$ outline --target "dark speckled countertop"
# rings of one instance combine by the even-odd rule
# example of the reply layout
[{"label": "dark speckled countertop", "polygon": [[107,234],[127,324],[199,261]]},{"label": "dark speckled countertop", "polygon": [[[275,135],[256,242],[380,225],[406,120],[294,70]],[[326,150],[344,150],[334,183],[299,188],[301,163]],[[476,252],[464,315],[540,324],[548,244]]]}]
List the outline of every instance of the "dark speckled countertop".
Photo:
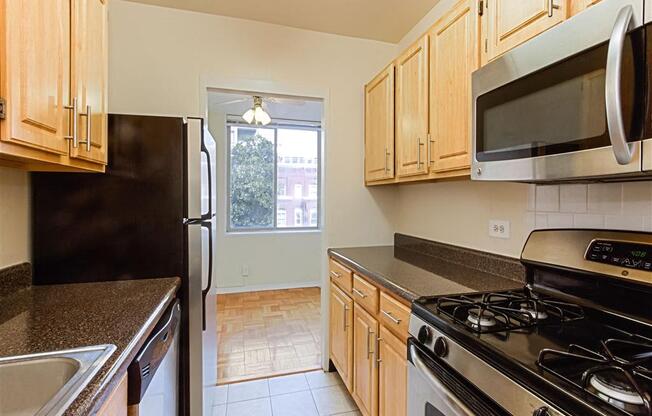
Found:
[{"label": "dark speckled countertop", "polygon": [[[479,263],[483,269],[468,267],[458,262],[453,262],[396,246],[378,246],[372,247],[338,248],[329,250],[329,255],[358,273],[372,280],[399,296],[412,301],[424,296],[447,295],[451,294],[512,289],[522,287],[523,282],[509,274],[501,274],[507,261],[507,267],[517,267],[515,260],[495,257]],[[448,257],[454,260],[455,254]],[[475,264],[470,260],[468,264]],[[505,275],[512,277],[508,279]]]},{"label": "dark speckled countertop", "polygon": [[0,357],[28,354],[102,344],[115,344],[117,349],[65,413],[66,416],[95,414],[125,373],[129,364],[140,348],[169,303],[173,300],[180,283],[178,277],[157,279],[26,287],[0,298]]}]

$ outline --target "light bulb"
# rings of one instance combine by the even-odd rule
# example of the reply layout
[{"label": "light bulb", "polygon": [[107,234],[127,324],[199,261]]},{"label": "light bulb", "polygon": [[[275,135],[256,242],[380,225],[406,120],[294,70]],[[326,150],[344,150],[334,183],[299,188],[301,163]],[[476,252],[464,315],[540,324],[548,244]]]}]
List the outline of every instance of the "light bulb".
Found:
[{"label": "light bulb", "polygon": [[257,119],[263,126],[267,125],[271,122],[271,118],[267,112],[263,110],[262,113]]},{"label": "light bulb", "polygon": [[242,117],[248,124],[252,124],[253,120],[254,122],[255,114],[254,109],[248,109],[242,116]]},{"label": "light bulb", "polygon": [[256,106],[255,109],[255,120],[256,124],[261,123],[262,123],[265,113],[265,112],[261,106]]}]

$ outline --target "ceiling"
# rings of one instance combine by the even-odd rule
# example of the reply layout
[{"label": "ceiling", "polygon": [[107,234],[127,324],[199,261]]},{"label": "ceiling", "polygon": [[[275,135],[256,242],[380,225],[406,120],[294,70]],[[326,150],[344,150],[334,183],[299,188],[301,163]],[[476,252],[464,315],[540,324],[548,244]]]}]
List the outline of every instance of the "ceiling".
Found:
[{"label": "ceiling", "polygon": [[321,0],[273,0],[269,1],[253,0],[128,0],[140,3],[207,13],[276,24],[309,30],[396,43],[440,0]]},{"label": "ceiling", "polygon": [[[270,115],[274,119],[294,120],[320,122],[322,118],[322,102],[319,100],[280,96],[262,95],[263,99],[263,107]],[[232,92],[217,90],[210,90],[208,93],[208,101],[209,109],[215,111],[219,111],[229,115],[241,115],[253,106],[253,101],[252,94],[248,93]]]}]

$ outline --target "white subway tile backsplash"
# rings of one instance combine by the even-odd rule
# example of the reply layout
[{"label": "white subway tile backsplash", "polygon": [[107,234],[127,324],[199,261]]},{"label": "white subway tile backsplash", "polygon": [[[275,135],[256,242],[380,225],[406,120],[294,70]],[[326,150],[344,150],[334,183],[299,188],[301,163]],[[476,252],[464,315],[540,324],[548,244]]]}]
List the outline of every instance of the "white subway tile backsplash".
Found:
[{"label": "white subway tile backsplash", "polygon": [[585,213],[587,210],[587,184],[574,184],[572,185],[568,185],[560,186],[560,212],[575,213]]},{"label": "white subway tile backsplash", "polygon": [[573,216],[572,214],[562,213],[551,213],[547,215],[548,219],[547,220],[548,224],[548,228],[572,228],[574,223]]},{"label": "white subway tile backsplash", "polygon": [[542,186],[536,186],[536,207],[537,211],[542,212],[558,212],[559,210],[560,197],[559,186],[557,185],[546,185]]},{"label": "white subway tile backsplash", "polygon": [[[640,182],[553,185],[535,185],[534,190],[530,187],[528,198],[528,212],[525,218],[525,225],[527,229],[536,228],[599,228],[652,231],[652,181]],[[534,203],[534,210],[530,207]]]},{"label": "white subway tile backsplash", "polygon": [[604,228],[604,216],[596,214],[574,214],[574,228]]},{"label": "white subway tile backsplash", "polygon": [[620,214],[621,212],[623,193],[623,188],[621,183],[600,183],[596,184],[588,184],[587,203],[588,212],[598,214]]},{"label": "white subway tile backsplash", "polygon": [[644,181],[642,182],[632,182],[623,184],[623,215],[635,215],[648,216],[652,215],[652,182]]},{"label": "white subway tile backsplash", "polygon": [[605,215],[605,228],[609,229],[624,230],[630,230],[639,231],[643,229],[643,216],[627,215]]},{"label": "white subway tile backsplash", "polygon": [[530,211],[535,211],[536,209],[536,199],[537,185],[532,184],[528,186],[528,191],[527,210]]}]

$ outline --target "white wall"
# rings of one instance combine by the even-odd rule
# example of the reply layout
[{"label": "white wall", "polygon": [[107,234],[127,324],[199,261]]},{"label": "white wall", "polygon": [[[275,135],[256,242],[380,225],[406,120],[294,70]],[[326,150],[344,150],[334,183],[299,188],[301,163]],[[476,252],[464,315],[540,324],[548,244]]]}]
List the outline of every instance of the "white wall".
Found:
[{"label": "white wall", "polygon": [[0,269],[9,266],[28,261],[30,257],[29,236],[29,187],[28,174],[24,171],[0,167]]},{"label": "white wall", "polygon": [[[195,115],[206,114],[205,87],[225,88],[316,97],[325,99],[325,172],[323,181],[325,225],[319,246],[314,250],[312,236],[301,236],[285,246],[281,236],[265,238],[254,244],[245,238],[234,238],[225,243],[240,254],[222,258],[217,266],[232,276],[243,259],[260,258],[261,266],[252,267],[252,272],[263,273],[262,267],[274,260],[292,268],[292,258],[287,254],[306,248],[320,256],[320,276],[315,277],[313,265],[301,272],[306,279],[318,279],[325,275],[325,251],[327,247],[384,244],[392,243],[395,189],[366,189],[363,184],[363,86],[377,69],[392,59],[395,52],[395,45],[211,15],[155,7],[116,0],[110,4],[110,89],[109,111],[116,113]],[[237,278],[225,284],[258,284],[254,281],[237,282]],[[291,278],[274,273],[269,279]],[[314,264],[314,257],[308,256],[305,263]],[[269,251],[273,244],[278,244],[278,251]],[[217,250],[227,254],[226,248],[217,246]]]}]

